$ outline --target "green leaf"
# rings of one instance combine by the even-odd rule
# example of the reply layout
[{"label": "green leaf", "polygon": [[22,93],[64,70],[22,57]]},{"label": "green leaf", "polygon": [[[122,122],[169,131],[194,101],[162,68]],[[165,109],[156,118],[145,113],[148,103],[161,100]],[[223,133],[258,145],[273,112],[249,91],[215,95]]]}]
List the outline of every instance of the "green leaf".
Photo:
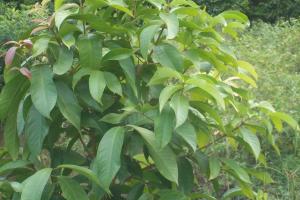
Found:
[{"label": "green leaf", "polygon": [[234,188],[230,189],[224,193],[223,197],[222,195],[222,200],[232,199],[234,197],[239,196],[243,196],[243,193],[241,188]]},{"label": "green leaf", "polygon": [[65,168],[73,170],[78,173],[86,177],[94,183],[101,187],[100,181],[99,180],[97,176],[94,172],[87,168],[80,166],[74,165],[70,165],[64,164],[66,165],[59,165],[57,168],[57,169],[61,168]]},{"label": "green leaf", "polygon": [[297,129],[298,125],[297,121],[292,118],[292,117],[287,114],[280,112],[276,112],[274,113],[270,113],[270,116],[281,120],[284,121],[293,128],[296,129]]},{"label": "green leaf", "polygon": [[79,130],[80,130],[81,115],[81,111],[82,109],[78,103],[78,102],[73,92],[72,91],[65,83],[61,82],[56,82],[56,86],[58,93],[58,101],[57,101],[59,109],[63,116],[73,125]]},{"label": "green leaf", "polygon": [[27,116],[27,118],[25,126],[25,133],[27,145],[29,149],[33,156],[35,156],[39,155],[42,149],[44,140],[47,135],[49,130],[49,126],[46,119],[38,112],[34,106],[31,106],[31,107]]},{"label": "green leaf", "polygon": [[33,52],[32,57],[34,57],[38,56],[46,51],[48,47],[49,41],[50,43],[50,38],[46,37],[43,37],[39,39],[34,42],[33,47]]},{"label": "green leaf", "polygon": [[186,121],[188,117],[189,107],[189,101],[187,97],[182,94],[176,93],[172,98],[170,102],[170,105],[174,111],[176,116],[176,128],[180,126]]},{"label": "green leaf", "polygon": [[109,5],[114,8],[123,12],[124,12],[130,16],[134,17],[133,16],[132,11],[130,11],[127,7],[127,5],[122,1],[124,0],[108,0],[108,5]]},{"label": "green leaf", "polygon": [[248,174],[239,164],[232,160],[224,159],[223,161],[228,168],[232,171],[235,176],[236,176],[242,181],[246,183],[252,184],[251,183],[250,178]]},{"label": "green leaf", "polygon": [[157,31],[159,27],[159,25],[151,25],[143,29],[140,35],[140,49],[141,53],[145,60],[147,60],[148,54],[148,52],[150,48],[152,39],[154,38],[155,34]]},{"label": "green leaf", "polygon": [[136,71],[135,66],[132,60],[133,59],[128,58],[127,59],[121,60],[119,62],[120,65],[123,70],[126,77],[135,95],[135,96],[139,96],[138,95],[136,84]]},{"label": "green leaf", "polygon": [[241,128],[240,131],[242,135],[243,140],[248,144],[252,151],[256,159],[258,159],[259,156],[261,151],[261,147],[258,137],[248,129],[244,128]]},{"label": "green leaf", "polygon": [[153,200],[154,199],[152,194],[148,193],[144,193],[138,200]]},{"label": "green leaf", "polygon": [[114,177],[115,177],[121,166],[121,153],[123,144],[124,136],[124,128],[120,127],[114,127],[105,133],[99,144],[97,155],[95,161],[95,169],[98,176],[102,185],[103,185],[106,191],[109,191],[109,187]]},{"label": "green leaf", "polygon": [[176,14],[172,13],[168,14],[162,13],[161,12],[160,17],[164,22],[167,26],[167,39],[174,39],[176,36],[179,30],[179,22],[177,17]]},{"label": "green leaf", "polygon": [[[74,9],[75,8],[79,7],[78,6],[77,4],[70,4],[66,7],[69,9],[61,9],[55,12],[55,25],[59,31],[61,27],[61,26],[66,19],[72,15],[77,13],[79,9]],[[72,8],[73,6],[73,9]]]},{"label": "green leaf", "polygon": [[189,200],[189,198],[185,196],[185,195],[178,191],[168,190],[161,190],[159,194],[160,197],[159,200]]},{"label": "green leaf", "polygon": [[54,0],[54,6],[56,12],[62,5],[64,1],[65,0]]},{"label": "green leaf", "polygon": [[162,90],[160,95],[159,98],[159,107],[160,113],[164,107],[164,106],[171,96],[176,92],[182,88],[182,86],[178,85],[169,85],[167,86]]},{"label": "green leaf", "polygon": [[220,173],[221,164],[219,160],[216,158],[209,158],[209,167],[210,171],[209,180],[213,180],[213,179],[217,178]]},{"label": "green leaf", "polygon": [[114,93],[118,94],[118,95],[122,96],[122,87],[119,80],[118,79],[115,75],[109,72],[104,72],[104,76],[105,78],[106,84],[109,90],[110,90]]},{"label": "green leaf", "polygon": [[69,48],[64,47],[60,47],[59,52],[59,54],[56,63],[54,63],[53,68],[53,72],[56,74],[61,75],[69,71],[73,63],[73,54],[72,50],[67,49]]},{"label": "green leaf", "polygon": [[48,118],[50,118],[50,113],[51,111],[54,107],[56,103],[57,99],[57,91],[55,85],[53,81],[53,74],[49,66],[45,65],[41,66],[37,66],[32,69],[32,76],[30,89],[31,97],[33,103],[37,110],[44,116]]},{"label": "green leaf", "polygon": [[189,84],[193,85],[197,87],[211,95],[214,98],[221,108],[225,109],[225,103],[223,98],[217,88],[212,84],[207,82],[207,81],[196,78],[192,78],[188,80],[187,79],[186,83]]},{"label": "green leaf", "polygon": [[178,71],[181,72],[183,71],[183,59],[181,54],[176,47],[173,46],[165,43],[154,47],[153,59],[160,63],[163,67],[167,67]]},{"label": "green leaf", "polygon": [[184,124],[180,126],[175,130],[178,135],[181,136],[184,141],[194,150],[192,151],[196,151],[197,145],[197,136],[196,131],[192,124],[188,122],[185,122]]},{"label": "green leaf", "polygon": [[62,196],[67,200],[89,200],[88,196],[87,195],[83,188],[79,183],[68,177],[65,177],[62,176],[58,177],[58,182],[61,188],[62,192]]},{"label": "green leaf", "polygon": [[102,61],[103,62],[109,60],[123,60],[128,58],[133,54],[133,50],[132,49],[122,48],[115,48],[111,50],[103,56]]},{"label": "green leaf", "polygon": [[183,78],[181,74],[178,72],[170,68],[163,67],[159,67],[151,79],[148,84],[149,86],[153,85],[162,84],[167,80],[171,78],[176,78],[182,82],[183,82]]},{"label": "green leaf", "polygon": [[85,76],[90,75],[91,71],[90,69],[86,68],[80,68],[73,76],[72,84],[72,88],[75,89],[76,86],[79,81]]},{"label": "green leaf", "polygon": [[100,71],[92,71],[90,75],[89,82],[89,89],[92,97],[99,103],[101,103],[101,99],[106,86],[106,82],[104,73]]},{"label": "green leaf", "polygon": [[194,177],[193,168],[191,164],[188,159],[187,159],[183,157],[178,160],[179,182],[179,190],[185,193],[186,194],[188,194],[193,190],[194,186]]},{"label": "green leaf", "polygon": [[160,148],[160,147],[159,143],[155,140],[155,134],[151,131],[147,129],[131,125],[129,126],[133,128],[143,137],[144,141],[145,140],[151,156],[152,157],[159,172],[167,179],[173,182],[178,183],[178,168],[176,160],[176,156],[170,147],[166,146],[165,148]]},{"label": "green leaf", "polygon": [[100,68],[101,64],[102,52],[102,44],[100,39],[99,36],[90,34],[88,35],[86,35],[80,36],[77,43],[79,52],[80,61],[80,65],[85,68],[89,68],[94,69]]},{"label": "green leaf", "polygon": [[26,166],[30,164],[30,162],[23,160],[17,160],[15,161],[11,161],[2,165],[0,168],[0,175],[7,173],[13,170],[21,168],[25,168]]},{"label": "green leaf", "polygon": [[51,168],[46,168],[37,172],[33,175],[26,179],[23,183],[23,187],[21,196],[21,200],[41,200],[43,191],[46,185],[51,174],[52,170]]},{"label": "green leaf", "polygon": [[160,148],[164,148],[171,140],[173,135],[173,131],[175,123],[175,116],[173,111],[170,107],[166,107],[156,118],[154,122],[154,130],[156,139],[159,144]]}]

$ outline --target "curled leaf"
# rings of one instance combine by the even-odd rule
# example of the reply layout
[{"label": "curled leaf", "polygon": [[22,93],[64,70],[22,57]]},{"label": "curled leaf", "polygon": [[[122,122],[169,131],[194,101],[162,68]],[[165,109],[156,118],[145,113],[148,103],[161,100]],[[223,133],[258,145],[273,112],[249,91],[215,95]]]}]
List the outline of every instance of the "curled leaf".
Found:
[{"label": "curled leaf", "polygon": [[6,66],[10,66],[12,63],[15,56],[15,55],[17,48],[18,47],[12,47],[6,52],[5,59],[5,64]]},{"label": "curled leaf", "polygon": [[30,39],[26,39],[22,41],[23,46],[24,46],[29,49],[31,49],[33,46],[33,44],[31,40]]},{"label": "curled leaf", "polygon": [[19,68],[21,69],[19,70],[21,74],[28,78],[29,79],[33,78],[32,77],[31,71],[27,68],[25,67],[21,67],[23,68]]}]

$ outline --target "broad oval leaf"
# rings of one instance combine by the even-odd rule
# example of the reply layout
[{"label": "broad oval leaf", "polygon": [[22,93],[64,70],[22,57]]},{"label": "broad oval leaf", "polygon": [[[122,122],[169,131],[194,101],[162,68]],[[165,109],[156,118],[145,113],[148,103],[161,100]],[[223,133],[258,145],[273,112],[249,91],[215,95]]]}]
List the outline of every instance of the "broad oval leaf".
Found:
[{"label": "broad oval leaf", "polygon": [[149,86],[154,85],[162,84],[167,80],[171,78],[175,78],[183,82],[183,76],[178,72],[170,68],[163,67],[159,67],[151,79],[148,84]]},{"label": "broad oval leaf", "polygon": [[147,60],[148,51],[149,51],[151,44],[152,39],[154,38],[155,34],[157,31],[159,27],[159,25],[151,25],[143,29],[140,35],[140,50],[143,57],[143,58]]},{"label": "broad oval leaf", "polygon": [[211,180],[217,178],[220,172],[221,165],[220,161],[216,158],[209,158],[209,170],[210,168],[209,179]]},{"label": "broad oval leaf", "polygon": [[109,90],[110,90],[114,93],[118,94],[118,95],[122,96],[122,87],[119,80],[118,79],[115,75],[109,72],[104,72],[104,76],[105,78],[106,84]]},{"label": "broad oval leaf", "polygon": [[49,126],[46,119],[38,112],[34,106],[31,106],[31,107],[27,116],[27,118],[25,126],[25,133],[27,144],[28,147],[33,156],[37,156],[41,152],[43,145],[44,140],[47,135],[49,130]]},{"label": "broad oval leaf", "polygon": [[53,72],[56,74],[61,75],[65,73],[70,70],[71,67],[73,63],[73,54],[72,50],[69,50],[69,49],[65,47],[61,47],[59,50],[59,54],[56,63],[54,63],[53,68]]},{"label": "broad oval leaf", "polygon": [[261,147],[260,142],[257,136],[248,129],[244,128],[241,128],[240,130],[242,137],[243,140],[248,144],[252,151],[255,157],[255,159],[258,159],[259,156],[261,151]]},{"label": "broad oval leaf", "polygon": [[172,139],[175,122],[175,116],[173,111],[170,107],[166,107],[157,117],[154,122],[154,130],[156,139],[159,144],[160,148],[164,148],[171,140]]},{"label": "broad oval leaf", "polygon": [[166,86],[162,91],[159,97],[159,107],[160,113],[164,107],[164,106],[169,99],[174,93],[182,88],[182,86],[178,85],[168,85],[170,86]]},{"label": "broad oval leaf", "polygon": [[163,176],[169,180],[178,184],[178,168],[176,160],[176,156],[170,147],[166,146],[165,148],[160,148],[160,146],[156,140],[155,138],[155,134],[151,131],[147,129],[131,125],[129,126],[133,128],[143,137],[144,141],[145,140],[151,156],[153,159],[158,170]]},{"label": "broad oval leaf", "polygon": [[67,200],[90,200],[80,184],[74,180],[68,177],[65,177],[61,176],[59,177],[58,178],[58,182],[61,188],[62,192],[62,196]]},{"label": "broad oval leaf", "polygon": [[50,38],[46,37],[43,37],[39,39],[34,42],[33,47],[33,53],[32,57],[34,57],[38,56],[47,50],[49,42],[50,42]]},{"label": "broad oval leaf", "polygon": [[106,191],[109,191],[109,187],[113,179],[117,173],[121,166],[121,153],[123,144],[124,136],[124,128],[120,127],[114,127],[105,133],[99,144],[97,154],[94,165],[95,169],[96,172],[99,178],[101,183],[104,187]]},{"label": "broad oval leaf", "polygon": [[172,98],[170,102],[170,105],[174,111],[176,116],[176,128],[180,126],[186,121],[188,117],[189,107],[189,101],[187,97],[182,94],[176,93]]},{"label": "broad oval leaf", "polygon": [[63,116],[73,125],[79,130],[80,130],[81,115],[81,111],[82,109],[79,104],[76,98],[76,97],[72,91],[65,83],[61,82],[57,82],[56,85],[56,86],[58,93],[58,101],[57,101],[59,109]]},{"label": "broad oval leaf", "polygon": [[184,141],[194,150],[192,151],[196,151],[197,145],[197,136],[196,131],[192,124],[188,122],[186,122],[180,126],[175,130],[177,134],[181,136]]},{"label": "broad oval leaf", "polygon": [[23,187],[21,196],[21,200],[41,200],[43,191],[46,185],[51,174],[52,170],[51,168],[46,168],[37,172],[33,175],[26,179],[23,183]]},{"label": "broad oval leaf", "polygon": [[181,54],[176,47],[173,46],[165,43],[154,47],[153,59],[160,63],[163,67],[166,67],[171,68],[177,71],[182,72],[183,70],[183,59]]},{"label": "broad oval leaf", "polygon": [[79,36],[77,44],[79,52],[80,62],[81,66],[85,68],[90,68],[95,69],[100,68],[101,63],[102,51],[102,43],[99,37],[99,36],[91,34],[87,35]]},{"label": "broad oval leaf", "polygon": [[33,103],[37,110],[44,116],[48,118],[50,118],[50,113],[51,111],[54,107],[56,103],[57,99],[57,91],[55,85],[53,81],[53,74],[49,66],[45,65],[41,66],[37,66],[32,69],[32,76],[30,89],[31,97]]},{"label": "broad oval leaf", "polygon": [[106,86],[106,82],[104,73],[100,71],[92,71],[90,75],[89,82],[89,89],[92,97],[99,103],[101,103],[101,99],[105,88]]},{"label": "broad oval leaf", "polygon": [[165,13],[161,13],[160,16],[161,19],[163,20],[167,27],[167,39],[174,39],[176,37],[179,30],[179,22],[177,17],[175,13],[171,13],[167,14]]},{"label": "broad oval leaf", "polygon": [[122,48],[116,48],[111,50],[103,56],[102,61],[103,62],[109,60],[123,60],[130,57],[133,53],[133,50],[132,49]]}]

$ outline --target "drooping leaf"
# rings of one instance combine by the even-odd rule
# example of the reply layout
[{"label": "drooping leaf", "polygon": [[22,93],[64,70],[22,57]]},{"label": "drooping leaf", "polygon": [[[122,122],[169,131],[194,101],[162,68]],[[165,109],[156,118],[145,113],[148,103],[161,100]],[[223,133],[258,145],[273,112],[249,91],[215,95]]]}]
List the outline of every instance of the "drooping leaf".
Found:
[{"label": "drooping leaf", "polygon": [[56,103],[57,99],[57,91],[54,83],[52,78],[53,74],[49,66],[45,65],[41,66],[36,66],[36,67],[32,69],[32,76],[30,89],[31,97],[33,103],[37,110],[44,116],[48,118],[50,118],[50,113],[51,111],[54,107]]},{"label": "drooping leaf", "polygon": [[181,54],[176,47],[173,46],[165,43],[154,47],[153,59],[160,63],[163,67],[167,67],[175,70],[179,72],[182,72],[183,70],[183,59]]},{"label": "drooping leaf", "polygon": [[23,183],[23,187],[21,196],[21,200],[41,200],[42,194],[45,187],[51,174],[52,170],[51,168],[46,168],[37,172],[33,175],[26,179]]},{"label": "drooping leaf", "polygon": [[114,93],[118,94],[118,95],[122,96],[122,87],[119,80],[118,79],[114,74],[108,72],[104,72],[104,76],[105,78],[106,84],[109,90],[110,90]]},{"label": "drooping leaf", "polygon": [[175,130],[177,134],[181,136],[186,143],[194,150],[192,151],[196,151],[197,145],[197,136],[196,131],[192,124],[188,123],[190,122],[186,122],[180,126]]},{"label": "drooping leaf", "polygon": [[61,82],[56,82],[56,86],[58,93],[58,99],[57,101],[59,109],[63,116],[73,125],[79,130],[80,130],[81,115],[81,111],[82,109],[78,103],[78,102],[73,92],[72,91],[65,83]]},{"label": "drooping leaf", "polygon": [[100,68],[102,55],[102,44],[100,39],[99,36],[90,34],[88,35],[80,36],[77,43],[79,52],[80,62],[81,66],[85,68],[89,68],[94,69]]},{"label": "drooping leaf", "polygon": [[242,181],[246,183],[251,183],[251,182],[250,178],[248,174],[239,164],[232,160],[224,159],[223,161],[227,167],[231,170],[232,170],[233,174],[236,176]]},{"label": "drooping leaf", "polygon": [[179,22],[177,17],[176,14],[173,13],[169,14],[162,13],[161,12],[160,17],[164,22],[167,26],[167,39],[174,39],[176,36],[179,30]]},{"label": "drooping leaf", "polygon": [[97,155],[95,161],[95,169],[98,176],[100,180],[100,182],[104,187],[107,192],[111,183],[121,166],[121,154],[124,136],[124,129],[121,127],[114,127],[105,133],[99,144]]},{"label": "drooping leaf", "polygon": [[193,168],[189,160],[183,157],[178,160],[179,182],[179,189],[186,194],[190,194],[193,189],[194,185],[194,175]]},{"label": "drooping leaf", "polygon": [[65,47],[61,47],[59,50],[59,54],[56,63],[54,63],[53,68],[53,72],[56,74],[61,75],[65,73],[70,70],[71,67],[73,63],[73,52],[67,48]]},{"label": "drooping leaf", "polygon": [[178,168],[175,155],[171,148],[167,146],[164,148],[160,148],[160,146],[156,140],[155,138],[155,134],[147,129],[131,125],[131,127],[135,129],[138,133],[140,133],[143,138],[146,142],[151,156],[153,159],[158,170],[164,177],[173,182],[178,183]]},{"label": "drooping leaf", "polygon": [[17,47],[13,47],[9,48],[5,55],[5,66],[9,66],[13,63],[13,59],[14,59],[16,53]]},{"label": "drooping leaf", "polygon": [[258,137],[248,129],[244,128],[242,128],[240,129],[242,136],[243,140],[248,144],[252,151],[256,159],[258,159],[259,156],[261,151],[261,147]]},{"label": "drooping leaf", "polygon": [[17,132],[17,117],[15,113],[13,113],[9,115],[5,122],[4,133],[4,140],[5,146],[9,153],[11,157],[15,160],[18,158],[19,150],[19,138]]},{"label": "drooping leaf", "polygon": [[170,68],[162,67],[160,69],[159,67],[151,79],[148,84],[149,86],[152,85],[162,84],[167,80],[171,78],[175,78],[181,81],[183,81],[183,78],[181,74],[174,70]]},{"label": "drooping leaf", "polygon": [[60,8],[64,1],[65,0],[54,0],[54,7],[56,11]]},{"label": "drooping leaf", "polygon": [[97,102],[101,103],[101,99],[105,88],[106,86],[106,82],[104,73],[100,71],[92,71],[90,75],[89,82],[89,88],[91,95]]},{"label": "drooping leaf", "polygon": [[85,200],[90,200],[80,184],[74,180],[68,177],[59,176],[61,177],[59,177],[58,178],[58,182],[61,188],[62,192],[62,196],[67,200],[78,200],[76,199]]},{"label": "drooping leaf", "polygon": [[37,156],[41,152],[43,145],[44,140],[47,135],[49,130],[49,126],[46,119],[38,112],[34,106],[32,106],[29,111],[26,122],[25,127],[25,132],[27,144],[28,147],[33,156]]},{"label": "drooping leaf", "polygon": [[177,85],[168,85],[170,86],[166,86],[162,91],[159,97],[159,107],[160,113],[164,107],[164,106],[171,96],[176,92],[182,88],[181,86]]},{"label": "drooping leaf", "polygon": [[15,160],[17,161],[13,161],[3,164],[0,168],[0,174],[2,174],[6,173],[15,169],[21,168],[25,168],[26,166],[30,164],[30,162],[29,161],[21,160]]},{"label": "drooping leaf", "polygon": [[171,140],[173,135],[173,131],[175,123],[175,116],[173,111],[170,107],[166,107],[157,117],[154,122],[154,130],[156,139],[160,146],[160,148],[164,148]]},{"label": "drooping leaf", "polygon": [[176,93],[172,98],[170,102],[170,105],[174,111],[176,116],[176,128],[180,126],[187,120],[189,109],[189,102],[187,98],[187,97],[182,94]]},{"label": "drooping leaf", "polygon": [[140,35],[140,50],[143,57],[143,58],[147,60],[148,51],[149,51],[151,44],[152,39],[154,38],[155,34],[157,31],[159,27],[159,25],[151,25],[145,28],[144,28]]},{"label": "drooping leaf", "polygon": [[135,66],[131,59],[129,58],[123,60],[119,60],[120,65],[123,70],[126,77],[135,95],[138,96],[138,94],[136,84],[136,77],[135,75],[136,71]]},{"label": "drooping leaf", "polygon": [[216,158],[212,158],[214,157],[210,158],[209,159],[209,166],[210,172],[209,179],[212,180],[218,177],[218,176],[220,172],[221,165],[220,161]]},{"label": "drooping leaf", "polygon": [[103,61],[112,60],[123,60],[128,58],[133,54],[133,50],[132,49],[120,48],[117,48],[110,50],[108,53],[103,56],[102,61],[103,63]]}]

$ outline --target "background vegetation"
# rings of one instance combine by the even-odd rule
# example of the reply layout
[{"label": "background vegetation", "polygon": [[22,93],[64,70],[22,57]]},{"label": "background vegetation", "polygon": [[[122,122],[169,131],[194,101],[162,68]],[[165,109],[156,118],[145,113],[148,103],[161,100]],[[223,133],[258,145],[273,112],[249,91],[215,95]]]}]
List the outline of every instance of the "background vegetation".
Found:
[{"label": "background vegetation", "polygon": [[[258,83],[258,89],[254,90],[255,97],[260,100],[268,100],[272,102],[276,109],[290,113],[295,119],[300,120],[300,45],[300,22],[296,19],[300,14],[300,0],[273,0],[269,1],[227,0],[196,0],[201,5],[205,5],[209,13],[217,14],[224,10],[233,9],[237,9],[246,13],[252,21],[252,25],[239,40],[235,41],[232,47],[241,59],[246,60],[253,64],[258,72],[259,76]],[[281,157],[270,151],[270,158],[269,171],[276,182],[267,188],[270,193],[270,199],[287,200],[298,200],[300,195],[300,160],[298,139],[294,130],[286,129],[282,135],[277,138],[281,151]],[[11,39],[15,40],[22,39],[32,25],[31,20],[37,18],[43,18],[48,15],[48,11],[44,7],[34,6],[34,1],[24,1],[25,5],[15,4],[8,0],[7,3],[0,2],[0,43]],[[2,53],[4,52],[4,48],[2,48]],[[3,61],[0,65],[3,67]]]}]

